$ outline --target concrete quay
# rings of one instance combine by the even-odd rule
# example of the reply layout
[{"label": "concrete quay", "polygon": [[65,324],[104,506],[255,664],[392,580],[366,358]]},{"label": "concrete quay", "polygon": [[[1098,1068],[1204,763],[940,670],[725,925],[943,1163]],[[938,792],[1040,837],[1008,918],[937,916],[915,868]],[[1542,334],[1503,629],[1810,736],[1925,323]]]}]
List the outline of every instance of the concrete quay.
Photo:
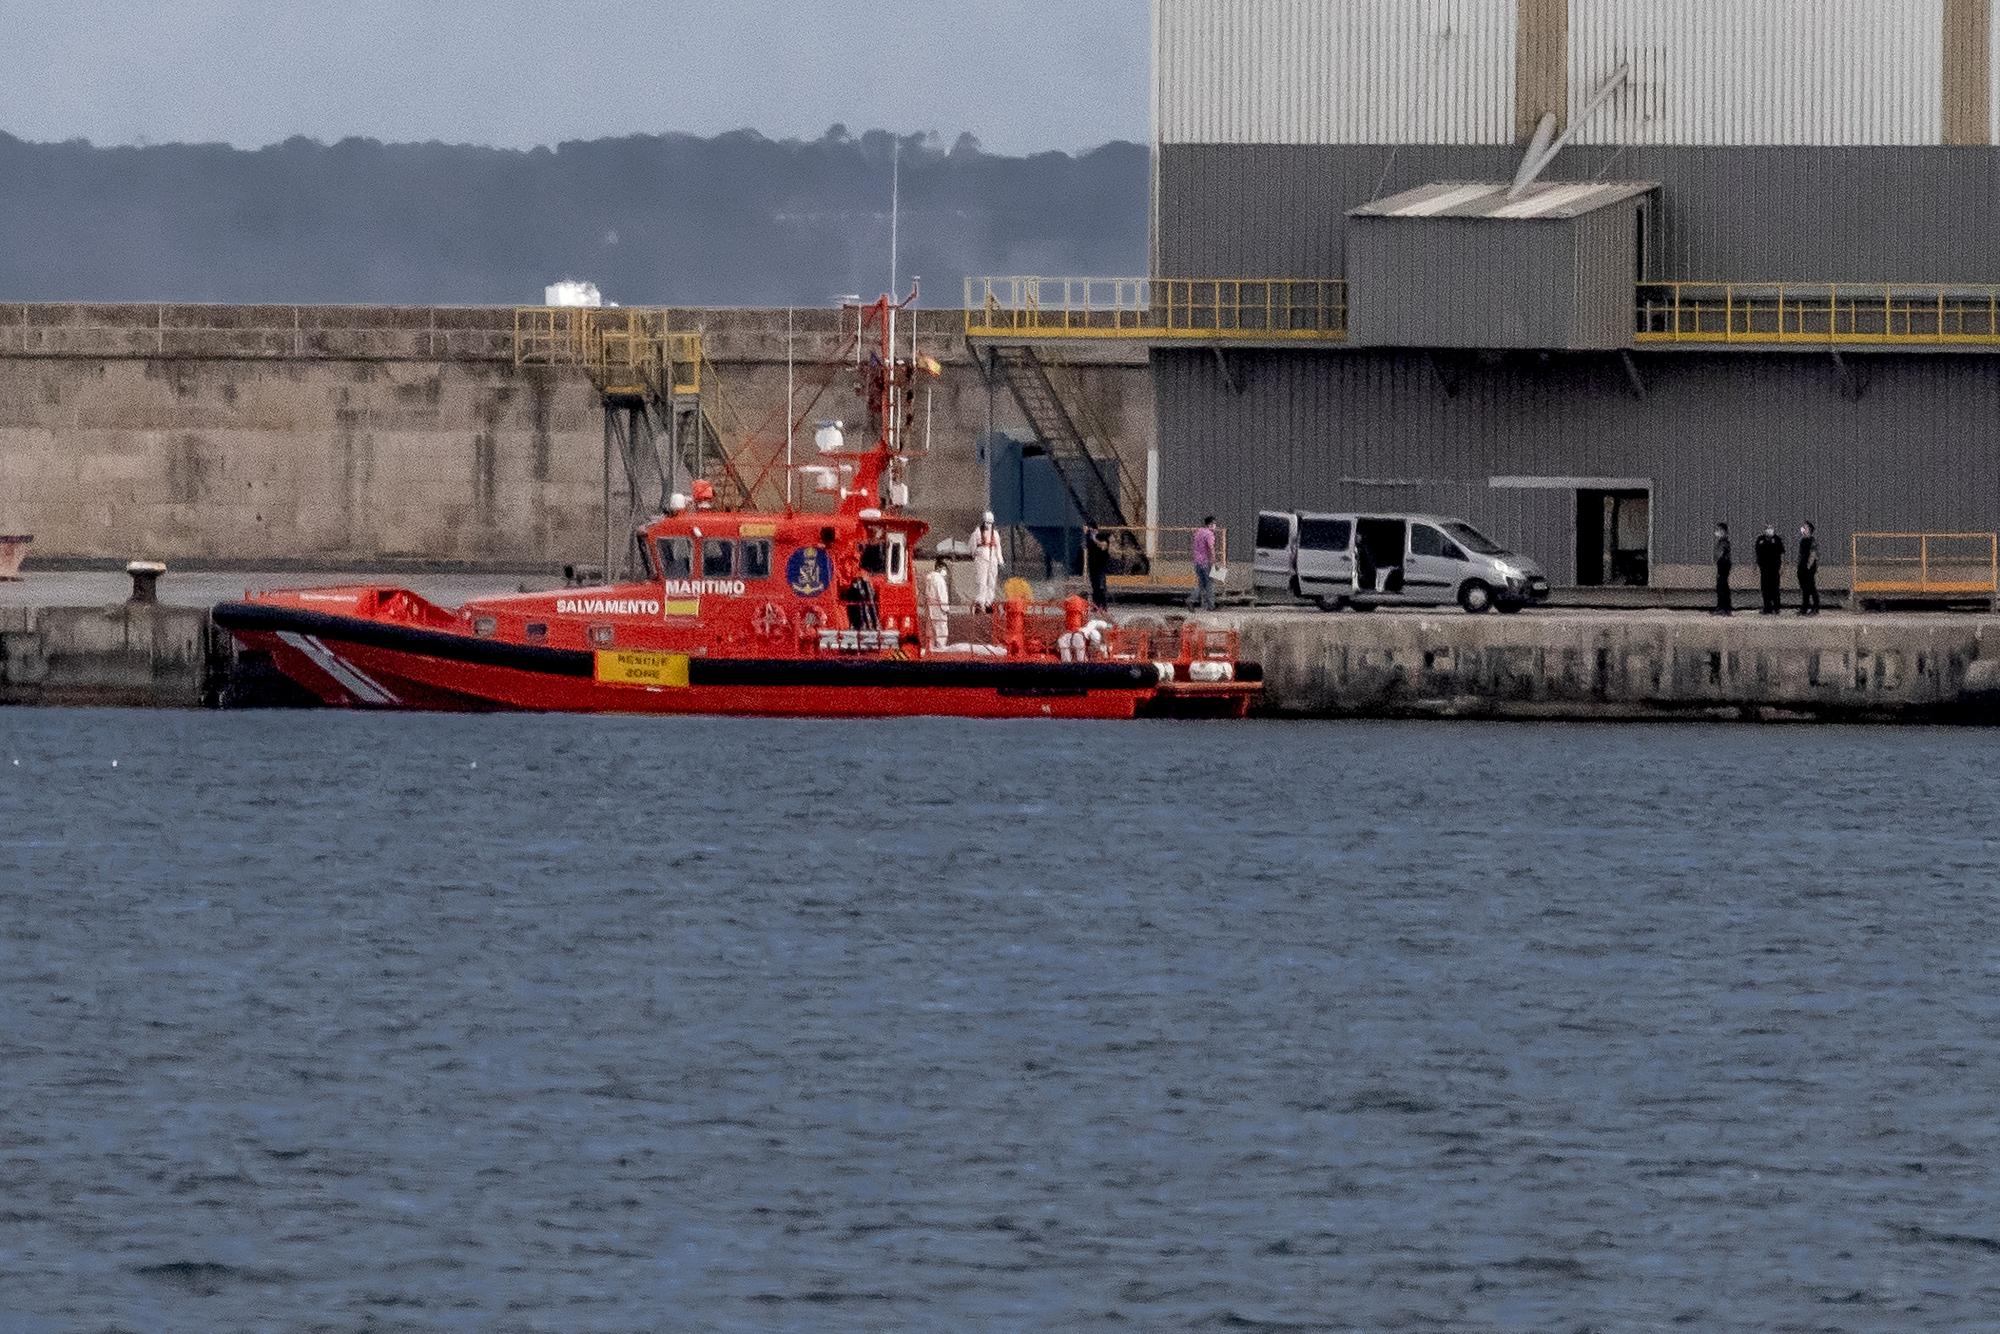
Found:
[{"label": "concrete quay", "polygon": [[1328,613],[1256,610],[1204,618],[1239,631],[1243,657],[1262,664],[1266,685],[1261,711],[1269,716],[1330,718],[1461,717],[1486,719],[2000,722],[2000,616],[1933,613],[1714,616],[1673,610],[1590,611],[1543,608],[1508,617],[1444,612]]},{"label": "concrete quay", "polygon": [[[1535,609],[1516,616],[1471,616],[1455,611],[1381,611],[1363,614],[1253,608],[1201,618],[1239,633],[1243,657],[1260,663],[1266,681],[1260,712],[1272,717],[1945,722],[2000,723],[2000,616],[1926,613],[1723,618],[1669,609]],[[282,682],[244,679],[228,636],[210,625],[209,607],[253,587],[335,583],[371,576],[175,572],[160,583],[157,605],[126,601],[130,583],[122,572],[78,570],[0,585],[0,704],[201,707],[232,701],[298,702]],[[488,574],[436,573],[389,579],[445,603],[554,582]],[[1159,621],[1162,613],[1134,608],[1119,619]]]},{"label": "concrete quay", "polygon": [[216,702],[232,655],[226,634],[214,630],[206,608],[128,603],[103,606],[0,606],[0,705],[199,707]]}]

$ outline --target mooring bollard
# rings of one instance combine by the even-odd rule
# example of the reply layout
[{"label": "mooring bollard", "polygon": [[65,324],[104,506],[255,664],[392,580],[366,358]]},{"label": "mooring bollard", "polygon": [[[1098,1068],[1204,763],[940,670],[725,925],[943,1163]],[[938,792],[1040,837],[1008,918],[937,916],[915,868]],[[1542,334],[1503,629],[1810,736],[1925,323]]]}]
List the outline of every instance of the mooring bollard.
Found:
[{"label": "mooring bollard", "polygon": [[132,589],[127,603],[134,604],[157,604],[157,587],[159,579],[166,572],[167,566],[163,562],[144,560],[129,561],[125,568],[132,581]]}]

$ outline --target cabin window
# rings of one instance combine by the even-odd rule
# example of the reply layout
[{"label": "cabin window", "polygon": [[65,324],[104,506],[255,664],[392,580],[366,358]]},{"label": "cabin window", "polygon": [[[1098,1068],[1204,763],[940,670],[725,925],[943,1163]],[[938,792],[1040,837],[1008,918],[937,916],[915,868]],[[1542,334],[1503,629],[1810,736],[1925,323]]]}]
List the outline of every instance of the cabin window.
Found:
[{"label": "cabin window", "polygon": [[659,577],[667,580],[692,578],[692,539],[684,537],[662,537],[657,543],[660,570]]},{"label": "cabin window", "polygon": [[712,539],[706,539],[702,548],[702,574],[704,578],[731,578],[735,573],[736,544],[732,541]]},{"label": "cabin window", "polygon": [[483,637],[489,637],[495,634],[497,627],[495,618],[490,616],[482,616],[475,619],[473,627],[475,635]]},{"label": "cabin window", "polygon": [[765,579],[770,577],[772,565],[772,541],[767,538],[757,539],[745,539],[740,543],[739,574],[746,579]]},{"label": "cabin window", "polygon": [[650,580],[661,577],[655,567],[654,556],[652,550],[642,536],[635,536],[633,545],[636,549],[639,562],[642,568],[641,577]]},{"label": "cabin window", "polygon": [[860,547],[859,562],[862,571],[869,574],[881,575],[886,572],[887,557],[886,544],[880,541],[865,543]]},{"label": "cabin window", "polygon": [[614,630],[612,626],[600,624],[589,626],[588,637],[591,643],[601,647],[611,645],[614,641]]},{"label": "cabin window", "polygon": [[547,623],[528,623],[524,629],[524,637],[531,640],[538,640],[545,639],[548,631]]},{"label": "cabin window", "polygon": [[906,535],[899,533],[889,535],[887,546],[887,578],[893,584],[900,584],[907,580]]}]

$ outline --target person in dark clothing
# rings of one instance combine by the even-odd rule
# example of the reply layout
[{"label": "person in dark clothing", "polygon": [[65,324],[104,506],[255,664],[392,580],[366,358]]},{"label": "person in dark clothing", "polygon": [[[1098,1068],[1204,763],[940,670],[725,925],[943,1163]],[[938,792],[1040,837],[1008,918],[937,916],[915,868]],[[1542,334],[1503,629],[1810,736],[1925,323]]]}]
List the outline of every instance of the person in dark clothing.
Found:
[{"label": "person in dark clothing", "polygon": [[1718,521],[1716,525],[1714,553],[1716,573],[1714,615],[1731,615],[1733,610],[1729,579],[1732,567],[1731,545],[1726,522]]},{"label": "person in dark clothing", "polygon": [[863,574],[857,573],[843,591],[841,600],[845,603],[851,629],[874,630],[878,628],[877,600],[873,583]]},{"label": "person in dark clothing", "polygon": [[1776,615],[1781,611],[1780,581],[1786,546],[1773,525],[1768,525],[1754,542],[1754,553],[1759,571],[1762,602],[1759,614]]},{"label": "person in dark clothing", "polygon": [[1797,554],[1797,571],[1801,599],[1800,614],[1806,616],[1819,614],[1821,604],[1817,584],[1818,552],[1814,525],[1808,521],[1801,524]]},{"label": "person in dark clothing", "polygon": [[1085,528],[1083,557],[1093,605],[1101,610],[1108,606],[1108,593],[1107,580],[1110,557],[1109,542],[1103,531],[1092,523]]},{"label": "person in dark clothing", "polygon": [[1354,534],[1352,548],[1352,562],[1355,592],[1373,592],[1377,572],[1372,552],[1365,538],[1357,527]]}]

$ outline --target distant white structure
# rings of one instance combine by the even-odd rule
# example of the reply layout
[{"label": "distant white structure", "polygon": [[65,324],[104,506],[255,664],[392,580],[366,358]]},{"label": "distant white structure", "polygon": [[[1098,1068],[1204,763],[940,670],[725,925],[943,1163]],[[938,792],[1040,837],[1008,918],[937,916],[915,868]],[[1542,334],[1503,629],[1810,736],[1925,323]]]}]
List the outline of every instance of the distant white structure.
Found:
[{"label": "distant white structure", "polygon": [[545,287],[545,305],[553,307],[600,307],[605,304],[598,288],[593,282],[565,279]]}]

